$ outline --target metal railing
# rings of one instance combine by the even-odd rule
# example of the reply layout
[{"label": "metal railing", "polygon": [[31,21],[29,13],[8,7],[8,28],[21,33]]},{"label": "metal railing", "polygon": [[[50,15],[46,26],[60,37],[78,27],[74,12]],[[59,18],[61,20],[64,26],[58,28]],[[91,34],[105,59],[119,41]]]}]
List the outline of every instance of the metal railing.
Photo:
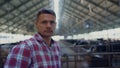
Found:
[{"label": "metal railing", "polygon": [[[76,52],[73,54],[74,53],[70,54],[72,53],[67,54],[63,54],[62,59],[63,59],[62,62],[62,68],[120,68],[120,51],[118,50],[114,51],[116,50],[110,50],[115,48],[111,48],[111,43],[109,46],[108,44],[104,47],[106,47],[106,51],[99,52],[95,51],[92,51],[95,49],[91,49],[92,46],[95,47],[96,45],[88,45],[90,46],[86,45],[71,46],[67,46],[61,47],[63,49],[68,48],[74,51]],[[0,63],[0,66],[4,66],[3,65],[4,63]],[[1,56],[0,54],[0,58],[6,58],[6,55],[5,57],[1,57]],[[86,49],[84,46],[90,47]],[[2,60],[4,59],[0,59],[0,61]],[[12,48],[11,46],[10,48]],[[3,68],[1,67],[0,67],[0,68]]]},{"label": "metal railing", "polygon": [[[64,60],[62,62],[62,68],[120,68],[120,52],[116,52],[108,51],[107,50],[104,52],[95,52],[91,51],[87,52],[88,51],[84,52],[79,52],[82,51],[78,49],[80,49],[84,46],[76,46],[78,47],[70,46],[66,46],[64,47],[60,47],[63,48],[69,48],[74,50],[74,48],[76,52],[77,51],[76,53],[72,54],[67,54],[63,55]],[[107,45],[106,47],[108,47]],[[110,49],[109,47],[108,49]]]}]

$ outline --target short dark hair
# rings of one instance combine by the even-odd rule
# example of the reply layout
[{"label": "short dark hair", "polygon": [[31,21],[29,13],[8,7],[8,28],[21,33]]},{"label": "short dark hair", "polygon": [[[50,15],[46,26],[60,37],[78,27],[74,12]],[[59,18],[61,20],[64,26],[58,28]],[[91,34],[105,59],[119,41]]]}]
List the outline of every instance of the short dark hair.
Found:
[{"label": "short dark hair", "polygon": [[37,12],[37,17],[38,19],[39,15],[44,14],[50,14],[56,17],[56,15],[54,11],[50,9],[40,9],[38,13]]}]

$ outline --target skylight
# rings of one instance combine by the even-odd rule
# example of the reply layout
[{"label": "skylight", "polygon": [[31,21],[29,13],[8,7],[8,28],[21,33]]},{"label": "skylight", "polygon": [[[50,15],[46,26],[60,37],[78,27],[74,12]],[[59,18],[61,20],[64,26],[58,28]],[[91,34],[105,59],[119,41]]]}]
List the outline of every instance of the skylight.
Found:
[{"label": "skylight", "polygon": [[56,14],[56,20],[57,24],[56,28],[58,29],[59,28],[58,24],[59,26],[59,20],[58,22],[59,18],[59,0],[54,0],[54,10]]}]

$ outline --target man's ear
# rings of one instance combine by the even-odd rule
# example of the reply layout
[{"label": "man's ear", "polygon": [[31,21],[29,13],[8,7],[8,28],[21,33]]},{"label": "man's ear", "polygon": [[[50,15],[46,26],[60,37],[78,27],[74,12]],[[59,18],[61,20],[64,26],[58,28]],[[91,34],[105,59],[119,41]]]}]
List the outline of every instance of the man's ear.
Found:
[{"label": "man's ear", "polygon": [[38,20],[36,20],[35,23],[36,26],[38,21]]},{"label": "man's ear", "polygon": [[34,28],[36,32],[37,30],[37,19],[34,23],[34,27],[35,26]]}]

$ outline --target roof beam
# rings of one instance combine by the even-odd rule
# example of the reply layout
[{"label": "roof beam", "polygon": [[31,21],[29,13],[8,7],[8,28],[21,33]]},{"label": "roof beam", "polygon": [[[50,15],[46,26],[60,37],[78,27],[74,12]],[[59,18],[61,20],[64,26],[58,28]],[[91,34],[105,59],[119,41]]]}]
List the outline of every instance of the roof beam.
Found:
[{"label": "roof beam", "polygon": [[[76,13],[78,15],[80,15],[80,12],[79,14],[75,12],[73,11],[76,10],[77,10],[84,14],[84,16],[86,16],[87,18],[87,16],[97,22],[101,22],[102,23],[103,22],[103,24],[100,25],[104,26],[105,24],[105,22],[100,20],[94,17],[95,16],[90,16],[90,15],[81,10],[76,9],[72,10],[70,10],[69,9],[69,8],[67,7],[63,7],[66,9],[68,9],[69,11]],[[76,7],[71,6],[70,8],[74,8]]]},{"label": "roof beam", "polygon": [[[101,22],[97,23],[99,22],[92,19],[92,21],[96,22],[94,24],[96,25],[95,28],[102,28],[106,25],[99,23]],[[73,30],[75,26],[76,28],[79,23],[78,23],[74,25],[73,24],[72,28]],[[69,12],[64,10],[64,12],[65,12],[71,15],[71,13]],[[79,14],[77,14],[73,15],[77,18],[79,17],[75,16]],[[85,16],[85,14],[83,18],[87,18]],[[82,16],[81,14],[80,16]],[[67,8],[67,10],[68,10],[68,9]]]},{"label": "roof beam", "polygon": [[[18,6],[14,7],[14,9],[10,10],[9,13],[13,12],[13,11],[18,9],[19,8],[23,5],[24,5],[30,1],[31,0],[27,0],[29,1],[26,1]],[[8,13],[1,15],[0,18],[1,18],[8,14]]]},{"label": "roof beam", "polygon": [[[103,24],[101,24],[101,22],[95,20],[94,18],[89,18],[91,19],[95,21],[97,21],[93,23],[95,24],[99,24],[100,26],[97,25],[97,26],[94,27],[100,28],[98,27],[103,28],[108,28]],[[80,23],[78,23],[72,26],[71,27],[68,31],[69,33],[71,30],[75,30],[73,29],[78,26]],[[76,15],[81,15],[75,12],[73,11],[75,10],[71,10],[68,8],[64,8],[67,9],[69,11],[76,13]],[[88,15],[86,13],[83,14]],[[84,21],[86,20],[82,20],[82,22]],[[89,14],[88,17],[90,17]],[[65,9],[64,11],[66,12]],[[83,26],[82,24],[81,27]],[[67,13],[69,13],[68,11]],[[100,23],[96,23],[98,22]],[[81,29],[83,29],[82,27]],[[71,13],[70,14],[71,16]]]},{"label": "roof beam", "polygon": [[[114,24],[111,24],[111,21],[113,23],[115,21],[111,20],[112,19],[106,18],[105,16],[102,15],[102,14],[99,14],[99,12],[95,12],[94,10],[93,13],[95,13],[96,15],[99,15],[103,20],[105,20],[106,22],[109,22],[109,23],[106,23],[107,25],[110,25],[110,26]],[[85,9],[89,11],[89,8],[77,2],[74,0],[71,1],[73,2],[84,8],[83,9]],[[104,24],[105,24],[105,23]]]},{"label": "roof beam", "polygon": [[118,0],[118,2],[117,2],[113,0],[107,0],[110,2],[118,6],[120,6],[119,2],[120,3],[120,0]]},{"label": "roof beam", "polygon": [[[38,5],[39,3],[38,1],[38,3],[29,8],[22,12],[21,11],[22,14],[21,15],[24,15],[26,14],[24,13],[30,10],[30,9]],[[18,20],[18,21],[22,20],[20,17],[19,17],[20,15],[18,16],[8,20],[7,19],[6,24],[9,24],[7,22],[11,21],[18,17],[21,19]],[[10,26],[14,25],[16,22],[12,22],[14,23],[8,26]],[[33,14],[35,11],[32,11]],[[30,17],[28,16],[27,16],[25,17]],[[44,6],[47,4],[43,5]],[[5,30],[8,28],[4,29]],[[43,0],[42,1],[43,3]],[[16,10],[17,10],[17,9],[16,8]],[[17,23],[17,24],[18,24],[19,23]],[[21,24],[22,26],[22,23]]]},{"label": "roof beam", "polygon": [[102,9],[103,10],[104,10],[117,17],[120,18],[120,16],[117,14],[113,12],[108,9],[101,6],[97,4],[91,0],[84,0]]},{"label": "roof beam", "polygon": [[3,0],[4,2],[0,4],[0,6],[4,6],[3,5],[10,2],[12,0]]}]

